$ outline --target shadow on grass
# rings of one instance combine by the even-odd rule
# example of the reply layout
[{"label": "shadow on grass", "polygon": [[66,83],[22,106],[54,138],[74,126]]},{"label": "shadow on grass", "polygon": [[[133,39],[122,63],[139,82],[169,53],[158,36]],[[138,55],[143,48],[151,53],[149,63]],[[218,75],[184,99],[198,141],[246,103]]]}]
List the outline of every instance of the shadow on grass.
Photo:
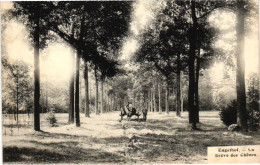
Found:
[{"label": "shadow on grass", "polygon": [[94,149],[87,149],[77,148],[77,150],[73,149],[69,149],[60,153],[57,152],[57,150],[51,150],[31,148],[30,148],[7,147],[3,149],[3,161],[6,162],[20,162],[41,163],[48,163],[46,162],[52,163],[63,162],[61,163],[68,162],[68,161],[72,163],[83,162],[102,162],[106,163],[113,162],[122,162],[124,161],[123,157],[111,153],[98,150]]}]

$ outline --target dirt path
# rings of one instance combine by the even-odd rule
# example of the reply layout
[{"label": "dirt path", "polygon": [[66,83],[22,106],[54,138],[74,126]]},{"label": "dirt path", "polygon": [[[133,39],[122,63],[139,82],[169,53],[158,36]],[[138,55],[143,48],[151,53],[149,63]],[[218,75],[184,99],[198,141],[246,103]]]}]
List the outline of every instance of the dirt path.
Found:
[{"label": "dirt path", "polygon": [[59,163],[63,162],[70,163],[161,163],[207,163],[207,146],[260,144],[260,132],[244,134],[227,132],[225,127],[219,119],[218,112],[201,112],[200,118],[202,124],[198,125],[203,131],[192,131],[188,129],[187,112],[182,113],[182,118],[176,117],[174,113],[168,115],[164,114],[152,113],[148,114],[148,118],[147,122],[139,122],[135,120],[119,122],[119,112],[113,112],[100,115],[91,115],[91,118],[85,118],[82,114],[81,119],[81,127],[76,127],[72,124],[67,124],[67,114],[56,114],[58,121],[58,127],[50,127],[45,119],[45,114],[41,115],[41,123],[43,132],[36,132],[32,131],[32,117],[29,119],[27,115],[21,115],[19,123],[21,124],[19,129],[9,118],[4,118],[3,123],[3,136],[4,162],[41,163]]}]

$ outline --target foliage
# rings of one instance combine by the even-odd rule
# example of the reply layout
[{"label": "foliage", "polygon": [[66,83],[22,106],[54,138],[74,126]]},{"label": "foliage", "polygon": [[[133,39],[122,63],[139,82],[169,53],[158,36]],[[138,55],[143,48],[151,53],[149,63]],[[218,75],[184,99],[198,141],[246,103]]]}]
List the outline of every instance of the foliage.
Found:
[{"label": "foliage", "polygon": [[2,92],[3,110],[9,112],[9,113],[15,109],[15,106],[19,110],[27,111],[27,109],[31,106],[31,102],[33,94],[33,91],[32,80],[30,76],[30,68],[27,64],[22,61],[16,61],[12,63],[4,56],[2,62],[2,75],[3,81]]},{"label": "foliage", "polygon": [[230,126],[232,124],[236,124],[237,122],[237,104],[236,100],[234,100],[230,102],[226,107],[222,108],[221,109],[219,114],[220,116],[221,121],[227,126]]},{"label": "foliage", "polygon": [[250,129],[253,130],[257,130],[259,127],[259,114],[260,116],[259,107],[259,82],[258,75],[256,74],[251,74],[249,80],[248,84],[249,84],[247,95],[248,101],[247,100],[248,106],[248,124]]}]

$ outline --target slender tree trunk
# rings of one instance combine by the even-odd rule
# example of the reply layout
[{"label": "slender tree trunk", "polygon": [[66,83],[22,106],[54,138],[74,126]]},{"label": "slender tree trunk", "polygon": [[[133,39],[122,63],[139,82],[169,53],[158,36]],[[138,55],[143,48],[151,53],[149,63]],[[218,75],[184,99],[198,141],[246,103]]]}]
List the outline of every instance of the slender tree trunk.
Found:
[{"label": "slender tree trunk", "polygon": [[[81,78],[79,75],[79,114],[82,113],[82,85]],[[79,64],[79,68],[81,68],[80,63],[81,65],[81,60],[80,58]],[[80,70],[79,71],[80,73]]]},{"label": "slender tree trunk", "polygon": [[189,58],[188,62],[189,68],[189,81],[188,98],[189,120],[190,125],[191,123],[192,129],[196,129],[196,120],[195,103],[194,97],[195,87],[195,78],[194,67],[196,48],[197,29],[197,20],[195,8],[195,0],[192,0],[191,5],[191,11],[192,15],[193,25],[191,29],[191,32],[189,40],[190,42]]},{"label": "slender tree trunk", "polygon": [[148,105],[147,107],[147,99],[148,95],[147,97],[147,91],[143,91],[144,101],[143,109],[147,109]]},{"label": "slender tree trunk", "polygon": [[76,84],[75,97],[75,110],[76,126],[79,127],[80,127],[80,119],[79,104],[79,93],[80,95],[79,90],[80,90],[79,87],[79,79],[80,75],[79,75],[80,73],[79,69],[80,61],[80,54],[81,54],[80,50],[77,50],[76,61],[76,82],[75,86]]},{"label": "slender tree trunk", "polygon": [[166,87],[166,100],[165,98],[166,104],[165,102],[166,113],[169,114],[169,86],[167,82]]},{"label": "slender tree trunk", "polygon": [[181,71],[180,67],[181,63],[180,65],[180,55],[178,52],[177,57],[177,97],[176,95],[177,103],[176,116],[179,116],[180,118],[181,114],[181,94],[180,89],[181,91],[180,82],[181,82],[180,75],[180,69]]},{"label": "slender tree trunk", "polygon": [[89,90],[88,75],[88,68],[87,63],[84,59],[84,70],[85,68],[84,73],[85,89],[85,115],[86,117],[90,117],[90,113],[88,112],[90,112],[89,107]]},{"label": "slender tree trunk", "polygon": [[39,54],[39,17],[39,12],[40,11],[36,12],[36,24],[34,34],[34,130],[36,131],[40,131],[40,72],[39,61],[40,63]]},{"label": "slender tree trunk", "polygon": [[141,93],[142,92],[138,91],[139,101],[138,99],[139,106],[138,108],[140,111],[141,107]]},{"label": "slender tree trunk", "polygon": [[196,70],[196,74],[195,89],[195,103],[196,109],[195,107],[196,111],[196,123],[199,123],[199,79],[200,63],[200,57],[197,58]]},{"label": "slender tree trunk", "polygon": [[135,103],[136,105],[135,100],[136,95],[135,97],[136,93],[134,91],[133,98],[133,107],[136,108],[136,107]]},{"label": "slender tree trunk", "polygon": [[153,97],[154,108],[154,112],[157,112],[157,108],[156,99],[156,84],[154,84],[154,88]]},{"label": "slender tree trunk", "polygon": [[159,104],[159,112],[161,115],[162,111],[162,107],[161,96],[161,78],[159,78],[160,80],[159,79],[158,90]]},{"label": "slender tree trunk", "polygon": [[151,107],[151,112],[154,112],[153,105],[153,89],[151,89],[150,103]]},{"label": "slender tree trunk", "polygon": [[14,114],[14,119],[16,122],[16,111],[15,107],[12,106],[13,116]]},{"label": "slender tree trunk", "polygon": [[103,97],[103,92],[104,94],[103,87],[103,80],[101,80],[101,114],[105,113],[104,112],[104,103],[103,100],[104,102]]},{"label": "slender tree trunk", "polygon": [[[180,86],[181,85],[180,89],[180,93],[181,97],[180,95],[181,99],[181,112],[185,111],[183,109],[183,86],[181,82]],[[182,79],[182,71],[180,74],[180,79]]]},{"label": "slender tree trunk", "polygon": [[246,107],[246,103],[245,84],[245,66],[244,47],[244,41],[245,29],[244,31],[245,23],[245,8],[244,4],[245,4],[244,0],[237,0],[237,23],[236,27],[237,33],[237,61],[236,80],[237,102],[238,103],[237,124],[241,127],[243,131],[248,131],[247,116]]},{"label": "slender tree trunk", "polygon": [[112,92],[111,97],[111,106],[112,112],[115,108],[114,107],[115,97],[114,99],[114,94]]},{"label": "slender tree trunk", "polygon": [[117,98],[118,97],[114,96],[114,109],[116,112],[117,108]]},{"label": "slender tree trunk", "polygon": [[95,105],[95,111],[97,115],[99,114],[98,105],[98,97],[99,99],[98,94],[98,81],[97,74],[97,70],[95,67],[95,80],[96,92]]},{"label": "slender tree trunk", "polygon": [[148,88],[148,98],[147,102],[148,106],[147,108],[149,109],[147,109],[150,113],[151,111],[150,107],[151,109],[150,104],[150,90]]},{"label": "slender tree trunk", "polygon": [[16,109],[17,113],[16,111],[17,117],[16,116],[17,121],[17,125],[19,121],[18,121],[19,107],[19,100],[18,93],[19,89],[18,80],[19,82],[18,73],[16,76]]},{"label": "slender tree trunk", "polygon": [[74,107],[75,107],[74,103],[75,99],[74,101],[75,95],[75,90],[74,77],[75,61],[75,57],[73,53],[73,69],[70,82],[70,93],[69,91],[70,97],[69,112],[69,123],[74,123]]}]

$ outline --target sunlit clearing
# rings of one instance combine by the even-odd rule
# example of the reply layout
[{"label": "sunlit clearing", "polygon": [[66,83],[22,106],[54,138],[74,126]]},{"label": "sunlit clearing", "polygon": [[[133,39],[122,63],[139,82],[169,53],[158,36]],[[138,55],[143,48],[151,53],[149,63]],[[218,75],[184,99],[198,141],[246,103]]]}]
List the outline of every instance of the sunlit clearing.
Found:
[{"label": "sunlit clearing", "polygon": [[41,75],[46,76],[48,80],[47,79],[48,83],[50,80],[52,83],[56,83],[69,82],[69,79],[72,73],[73,68],[72,57],[73,52],[72,49],[64,44],[52,44],[54,45],[50,45],[45,52],[47,53],[46,58],[43,60],[41,60],[40,67],[41,71]]}]

